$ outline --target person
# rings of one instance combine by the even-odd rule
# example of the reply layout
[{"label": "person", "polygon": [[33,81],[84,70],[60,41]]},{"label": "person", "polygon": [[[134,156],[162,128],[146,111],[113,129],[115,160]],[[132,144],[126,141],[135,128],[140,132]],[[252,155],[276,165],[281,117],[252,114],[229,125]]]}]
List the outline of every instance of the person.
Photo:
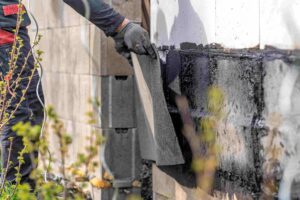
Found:
[{"label": "person", "polygon": [[[0,55],[1,59],[0,66],[0,80],[4,80],[7,75],[10,71],[10,52],[12,51],[13,43],[15,39],[13,31],[16,27],[19,9],[24,10],[23,19],[20,24],[20,28],[18,34],[23,41],[23,45],[20,49],[21,53],[17,58],[16,66],[25,66],[24,70],[16,68],[11,78],[16,79],[19,73],[22,79],[16,89],[14,97],[9,92],[6,97],[13,100],[7,108],[5,112],[10,113],[14,112],[15,107],[22,97],[22,91],[29,85],[28,89],[25,95],[25,100],[21,102],[13,117],[4,126],[1,131],[1,160],[2,166],[6,166],[8,161],[10,164],[5,178],[2,174],[2,178],[10,182],[14,182],[16,177],[16,168],[19,164],[18,159],[19,153],[24,147],[21,137],[13,131],[12,127],[19,122],[29,122],[33,125],[42,125],[44,118],[43,106],[39,100],[44,101],[43,91],[42,87],[39,83],[39,75],[36,70],[31,80],[27,79],[35,65],[34,57],[30,54],[31,50],[30,40],[27,29],[31,22],[28,12],[24,6],[18,6],[19,0],[0,0]],[[129,59],[130,51],[140,54],[147,54],[154,58],[157,57],[153,48],[152,48],[148,34],[141,26],[131,22],[126,18],[101,0],[62,0],[80,14],[85,17],[103,31],[109,37],[114,38],[117,52]],[[36,183],[30,179],[30,174],[35,167],[32,160],[32,156],[28,154],[24,154],[24,162],[21,166],[20,172],[21,176],[21,182],[30,184],[33,189]],[[9,152],[10,140],[11,136],[13,139],[11,152]],[[34,158],[37,158],[38,154],[34,152]],[[30,55],[28,60],[25,59],[28,54]]]}]

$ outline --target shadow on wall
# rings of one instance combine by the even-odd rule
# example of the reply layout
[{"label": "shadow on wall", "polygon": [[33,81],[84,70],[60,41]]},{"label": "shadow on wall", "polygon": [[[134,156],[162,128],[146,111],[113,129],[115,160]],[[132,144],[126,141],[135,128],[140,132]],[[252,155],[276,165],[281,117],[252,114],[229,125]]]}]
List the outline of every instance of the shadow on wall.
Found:
[{"label": "shadow on wall", "polygon": [[[157,14],[156,31],[157,31],[154,37],[155,40],[158,45],[163,45],[180,47],[180,44],[187,42],[207,45],[207,38],[205,30],[202,22],[199,16],[193,7],[190,0],[178,0],[178,5],[179,9],[178,14],[175,18],[173,24],[170,29],[170,31],[168,31],[167,17],[164,12],[159,8]],[[189,187],[196,187],[195,176],[191,169],[192,155],[190,148],[188,143],[182,134],[182,124],[180,116],[171,113],[171,115],[178,139],[186,162],[184,165],[172,166],[162,166],[158,168],[173,178],[182,185]]]},{"label": "shadow on wall", "polygon": [[207,44],[207,38],[203,23],[202,22],[197,13],[194,9],[190,1],[191,0],[178,0],[178,5],[179,9],[178,14],[175,18],[172,26],[169,33],[168,31],[166,17],[161,9],[158,10],[157,16],[156,29],[157,31],[154,37],[158,45],[165,45],[169,46],[174,45],[178,48],[182,42],[190,42],[198,44]]},{"label": "shadow on wall", "polygon": [[[293,0],[289,3],[286,3],[284,0],[281,5],[283,9],[282,17],[283,17],[285,24],[286,27],[291,38],[293,42],[294,48],[299,49],[300,47],[300,31],[297,25],[300,23],[295,20],[295,18],[297,17],[293,16],[293,10],[290,9],[290,6],[293,5],[297,5],[297,3],[299,3],[295,0]],[[299,6],[295,6],[297,7]]]},{"label": "shadow on wall", "polygon": [[[280,114],[282,115],[283,119],[279,128],[280,134],[283,140],[281,144],[284,144],[285,150],[289,156],[282,158],[282,167],[283,173],[279,188],[279,193],[278,195],[280,199],[290,199],[294,192],[295,196],[299,197],[299,186],[296,185],[299,184],[299,171],[300,167],[299,150],[300,143],[299,142],[299,130],[300,130],[298,122],[299,120],[299,116],[297,112],[297,103],[295,103],[298,96],[297,91],[299,92],[300,75],[299,74],[299,63],[294,66],[290,66],[281,84],[279,99]],[[295,12],[294,8],[299,6],[299,2],[295,0],[291,0],[288,4],[283,0],[280,5],[283,9],[282,17],[288,32],[292,40],[293,44],[293,48],[298,49],[300,48],[300,35],[299,22],[296,21]],[[294,5],[295,7],[291,9],[291,5]]]},{"label": "shadow on wall", "polygon": [[56,20],[59,20],[61,24],[60,24],[63,28],[64,24],[64,2],[61,0],[50,0],[52,1],[51,6],[52,13],[55,13],[55,16]]}]

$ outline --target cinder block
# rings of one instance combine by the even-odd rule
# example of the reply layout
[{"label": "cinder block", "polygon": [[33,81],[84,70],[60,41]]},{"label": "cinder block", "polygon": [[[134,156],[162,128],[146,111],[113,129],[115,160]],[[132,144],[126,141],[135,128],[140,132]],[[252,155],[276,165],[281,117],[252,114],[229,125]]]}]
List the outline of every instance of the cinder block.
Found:
[{"label": "cinder block", "polygon": [[216,2],[208,0],[199,0],[193,1],[179,0],[175,3],[171,3],[168,1],[151,1],[151,38],[154,43],[158,46],[167,45],[175,45],[179,47],[182,42],[192,42],[198,44],[205,44],[215,43],[215,33],[216,27],[215,23],[216,7]]},{"label": "cinder block", "polygon": [[134,80],[133,76],[126,76],[120,77],[111,76],[107,77],[101,77],[101,93],[102,91],[101,100],[101,109],[102,119],[101,128],[136,128],[135,117],[135,104],[134,97],[135,93],[134,88]]},{"label": "cinder block", "polygon": [[141,153],[141,157],[146,160],[150,160],[155,161],[157,156],[157,151],[154,139],[147,121],[141,100],[138,92],[136,88],[135,99],[135,110],[137,119],[136,122],[137,130],[139,134],[139,139],[141,146],[141,150],[140,148]]},{"label": "cinder block", "polygon": [[250,188],[244,186],[244,185],[243,181],[239,180],[231,180],[233,181],[225,180],[225,179],[221,177],[219,180],[220,181],[219,185],[220,184],[219,188],[216,188],[217,192],[220,188],[221,189],[222,193],[218,195],[222,195],[217,198],[218,199],[224,199],[226,195],[230,194],[230,195],[234,194],[236,197],[236,199],[251,200],[253,200],[253,191],[250,190]]},{"label": "cinder block", "polygon": [[[192,65],[189,63],[182,63],[184,70],[181,74],[179,79],[180,89],[183,95],[185,95],[189,98],[190,102],[191,108],[199,111],[199,117],[205,112],[207,112],[206,106],[207,102],[207,92],[208,88],[211,84],[211,78],[209,58],[205,56],[200,56],[196,58],[195,59]],[[186,60],[187,59],[183,56],[182,60]]]},{"label": "cinder block", "polygon": [[[66,133],[67,134],[72,138],[72,142],[68,147],[68,151],[66,157],[66,166],[70,166],[76,162],[78,157],[79,152],[80,153],[86,154],[88,153],[86,149],[86,147],[90,145],[90,140],[86,137],[90,136],[91,132],[94,128],[89,125],[81,123],[77,123],[71,120],[67,120],[61,119],[64,125],[64,129]],[[54,165],[54,172],[59,172],[59,168],[61,165],[61,159],[59,149],[59,140],[54,134],[52,129],[48,132],[50,133],[49,138],[50,150],[52,153],[52,157],[55,158],[56,165]],[[98,177],[101,177],[100,161],[100,152],[99,150],[99,155],[94,159],[99,163],[99,167],[94,173],[89,175],[94,175]],[[101,130],[98,130],[100,135],[101,134]],[[99,149],[100,151],[100,146]]]},{"label": "cinder block", "polygon": [[[45,15],[45,9],[47,5],[47,1],[43,1],[45,0],[41,1],[23,1],[29,13],[30,11],[34,16],[38,23],[39,29],[41,30],[46,28],[47,15]],[[36,29],[34,22],[33,20],[29,30],[32,29]]]},{"label": "cinder block", "polygon": [[[41,1],[36,1],[30,2],[30,8],[33,13],[37,19],[40,25],[40,29],[51,28],[60,28],[64,27],[77,26],[89,23],[89,22],[78,14],[70,7],[62,1],[58,0],[45,0]],[[141,2],[137,0],[132,1],[118,0],[113,2],[113,7],[118,11],[122,13],[127,13],[125,16],[134,21],[141,21]],[[130,11],[135,10],[135,13]],[[45,15],[45,10],[47,11]],[[26,5],[28,6],[28,2]]]},{"label": "cinder block", "polygon": [[[129,0],[131,1],[125,0],[111,0],[113,1],[108,0],[104,0],[106,3],[111,4],[114,9],[127,17],[128,19],[141,22],[142,11],[141,6],[141,1],[139,0]],[[133,11],[135,12],[132,12]]]},{"label": "cinder block", "polygon": [[[40,50],[44,52],[41,57],[42,59],[42,61],[40,62],[42,66],[44,71],[47,72],[51,72],[52,70],[51,65],[54,65],[54,63],[50,65],[50,62],[54,62],[54,60],[52,60],[56,58],[54,58],[50,59],[50,55],[48,54],[54,54],[50,52],[49,51],[49,44],[48,35],[46,30],[40,30],[38,34],[42,35],[42,37],[39,43],[35,48],[35,52],[36,50]],[[32,42],[34,41],[36,34],[36,32],[29,31],[30,35],[30,38]]]},{"label": "cinder block", "polygon": [[[95,75],[108,76],[126,76],[134,74],[132,68],[128,62],[124,57],[117,53],[115,49],[115,45],[113,39],[107,38],[103,32],[99,31],[96,27],[92,26],[93,31],[91,33],[91,48],[90,52],[92,52],[91,67],[91,73]],[[124,0],[112,0],[112,5],[116,10],[122,14],[125,14],[127,18],[134,21],[141,22],[141,1],[137,0],[128,1]],[[105,2],[110,3],[109,0]],[[132,12],[133,9],[136,12]]]},{"label": "cinder block", "polygon": [[[62,58],[62,65],[66,64],[65,65],[65,66],[70,68],[74,68],[76,74],[86,74],[84,75],[90,74],[90,51],[89,53],[90,45],[90,37],[89,39],[90,32],[89,25],[84,25],[80,27],[74,27],[70,28],[68,34],[66,38],[68,42],[68,46],[65,46],[65,54]],[[82,35],[83,33],[83,28],[86,35]]]},{"label": "cinder block", "polygon": [[[74,43],[70,43],[70,38],[74,38],[75,32],[71,33],[69,28],[62,28],[60,29],[52,29],[51,33],[51,37],[49,41],[50,47],[50,51],[54,52],[53,53],[53,57],[51,58],[57,59],[58,64],[56,66],[52,66],[54,72],[54,70],[59,73],[69,73],[73,74],[75,70],[75,66],[72,64],[75,62],[76,58],[74,55],[75,51],[73,47]],[[59,40],[60,41],[59,43],[55,42]]]},{"label": "cinder block", "polygon": [[107,166],[112,173],[114,177],[113,184],[115,188],[123,188],[132,187],[132,182],[139,179],[139,176],[141,168],[141,160],[139,150],[139,146],[138,137],[136,129],[104,129],[103,133],[107,140],[105,146],[105,153],[104,153]]},{"label": "cinder block", "polygon": [[[44,59],[43,65],[48,71],[48,69],[52,71],[53,72],[62,72],[73,73],[74,71],[74,66],[73,68],[69,66],[65,66],[61,63],[63,59],[62,60],[62,56],[66,55],[65,51],[67,50],[65,49],[70,49],[70,44],[68,44],[68,29],[53,29],[49,30],[45,30],[43,38],[43,42],[46,42],[47,46],[45,48],[45,54],[43,55]],[[72,56],[71,54],[68,56]],[[61,42],[56,42],[59,41]]]},{"label": "cinder block", "polygon": [[286,1],[282,0],[279,0],[275,2],[271,0],[260,1],[260,34],[260,40],[261,48],[265,48],[265,45],[274,46],[281,49],[299,49],[300,45],[299,37],[298,37],[300,29],[300,21],[299,23],[300,12],[299,14],[300,5],[299,1],[295,0]]},{"label": "cinder block", "polygon": [[[62,38],[58,37],[61,34],[54,34],[53,30],[40,30],[38,34],[40,34],[42,37],[39,43],[35,48],[35,50],[40,50],[44,52],[41,57],[42,59],[41,63],[45,72],[54,72],[58,71],[59,61],[59,44],[55,45],[53,43],[53,38],[57,38],[59,40]],[[34,40],[36,35],[36,31],[30,30],[29,31],[29,35],[32,43]]]},{"label": "cinder block", "polygon": [[89,75],[73,75],[73,80],[72,78],[71,83],[73,88],[73,92],[69,95],[74,99],[74,105],[73,110],[69,111],[71,112],[73,117],[72,119],[77,122],[84,123],[86,123],[88,119],[86,115],[86,113],[92,111],[92,105],[88,102],[91,98],[91,91],[92,77]]},{"label": "cinder block", "polygon": [[73,85],[73,75],[65,74],[60,74],[56,73],[58,83],[53,82],[54,86],[56,84],[60,86],[58,90],[57,87],[53,87],[53,89],[51,93],[53,95],[57,95],[56,97],[52,97],[56,99],[57,100],[55,100],[57,108],[57,112],[59,116],[65,119],[72,120],[73,118],[73,113],[72,113],[74,105],[75,99],[73,99],[72,94],[74,90]]},{"label": "cinder block", "polygon": [[[43,56],[45,61],[43,63],[46,69],[50,69],[54,72],[70,73],[83,74],[89,74],[89,40],[90,39],[86,38],[86,42],[81,40],[81,31],[80,27],[72,27],[68,28],[45,30],[45,35],[42,40],[42,41],[49,45],[45,47],[44,46],[45,52]],[[89,35],[89,30],[87,26],[88,33]]]},{"label": "cinder block", "polygon": [[79,15],[70,7],[60,0],[43,0],[45,1],[44,5],[45,5],[44,9],[42,9],[47,11],[46,17],[47,15],[47,21],[46,23],[48,28],[57,28],[75,26],[79,26],[80,24],[80,15]]},{"label": "cinder block", "polygon": [[52,91],[53,93],[54,91],[55,85],[52,84],[57,83],[59,83],[59,80],[56,74],[55,73],[47,72],[44,74],[43,81],[43,91],[44,89],[45,100],[47,105],[51,105],[55,107],[57,110],[57,104],[58,98],[54,98]]},{"label": "cinder block", "polygon": [[[269,166],[274,159],[279,163],[280,171],[282,173],[282,177],[280,189],[289,188],[296,191],[288,191],[283,193],[287,194],[287,192],[295,193],[298,188],[292,187],[292,182],[297,182],[300,168],[299,161],[299,144],[300,139],[299,135],[300,119],[300,107],[299,103],[300,95],[300,72],[299,65],[295,65],[294,63],[286,63],[281,60],[275,60],[271,61],[264,61],[264,68],[265,72],[264,81],[264,99],[265,105],[263,113],[263,116],[265,120],[263,125],[267,128],[266,134],[261,139],[265,161],[265,166]],[[279,154],[275,155],[268,152],[271,147],[277,150]],[[281,195],[280,198],[284,199]]]},{"label": "cinder block", "polygon": [[[96,122],[95,126],[99,128],[101,127],[101,118],[102,120],[101,111],[101,77],[92,75],[91,78],[91,100],[94,102],[91,109],[93,110],[94,114],[95,114]],[[94,104],[97,103],[95,102],[100,103],[100,105]]]},{"label": "cinder block", "polygon": [[115,44],[112,38],[106,38],[107,37],[104,34],[101,36],[105,37],[106,39],[106,46],[102,47],[105,49],[103,53],[105,53],[106,57],[102,54],[102,58],[106,58],[106,60],[103,60],[102,67],[101,65],[103,72],[107,72],[100,75],[131,75],[133,74],[133,70],[128,61],[122,56],[118,53],[117,52],[115,48]]},{"label": "cinder block", "polygon": [[111,199],[120,200],[125,200],[135,198],[131,196],[141,196],[140,188],[129,188],[118,190],[118,191],[113,188],[111,189],[106,189],[101,191],[101,200],[113,200]]},{"label": "cinder block", "polygon": [[254,150],[259,152],[260,151],[253,146],[259,141],[254,141],[256,137],[251,129],[252,123],[255,116],[259,109],[256,101],[259,97],[260,92],[258,89],[261,85],[261,79],[260,66],[258,61],[248,60],[237,60],[229,58],[217,58],[217,65],[212,77],[213,83],[221,89],[225,98],[224,107],[222,111],[223,115],[222,120],[218,123],[218,127],[217,141],[220,147],[222,148],[220,152],[220,166],[222,170],[233,172],[236,174],[244,176],[255,170],[255,158]]},{"label": "cinder block", "polygon": [[92,25],[90,27],[90,74],[96,75],[100,75],[101,73],[101,67],[102,55],[102,51],[104,51],[104,48],[102,48],[102,44],[103,42],[101,36],[101,30],[99,30],[96,26]]},{"label": "cinder block", "polygon": [[260,16],[260,10],[259,8],[260,4],[259,0],[250,1],[244,0],[230,0],[226,1],[220,0],[216,0],[216,43],[220,43],[222,45],[227,48],[245,48],[257,46],[259,44],[260,34],[260,28],[259,24]]},{"label": "cinder block", "polygon": [[[71,136],[73,141],[69,148],[68,155],[68,161],[70,164],[76,162],[78,154],[81,153],[86,154],[88,153],[86,149],[86,147],[90,145],[90,143],[87,137],[89,137],[91,134],[92,128],[90,125],[83,123],[77,123],[73,121],[72,120],[69,124],[65,124],[67,129],[65,130],[69,131],[68,130],[71,132],[66,132]],[[96,158],[100,165],[100,161],[99,156]],[[100,174],[101,173],[98,173],[98,177]],[[100,156],[100,151],[99,154]]]},{"label": "cinder block", "polygon": [[42,83],[43,89],[45,100],[45,101],[47,105],[51,103],[49,102],[52,102],[52,95],[50,95],[51,87],[52,87],[50,75],[52,74],[49,72],[45,72],[43,77],[42,78]]},{"label": "cinder block", "polygon": [[216,198],[214,198],[200,189],[201,188],[190,187],[186,187],[182,185],[179,184],[174,178],[175,177],[170,176],[161,170],[154,164],[153,165],[152,169],[153,177],[153,199],[158,200],[165,200],[169,199],[176,200],[186,200],[184,199],[193,200],[198,200],[200,195],[202,195],[202,199],[208,200],[212,200]]},{"label": "cinder block", "polygon": [[280,104],[285,104],[280,100],[284,100],[281,96],[281,91],[286,78],[293,78],[295,82],[291,83],[286,89],[290,89],[290,96],[287,96],[290,104],[290,114],[292,115],[300,112],[300,107],[297,102],[299,99],[299,89],[300,79],[299,77],[295,77],[299,71],[298,65],[295,65],[291,63],[288,64],[281,60],[276,60],[272,61],[264,61],[264,68],[266,75],[264,78],[264,84],[265,114],[266,116],[271,113],[275,112],[279,113],[283,111],[280,107]]},{"label": "cinder block", "polygon": [[[57,32],[53,30],[46,30],[41,32],[42,36],[42,37],[39,47],[45,52],[42,56],[43,59],[42,64],[45,71],[56,72],[60,71],[59,70],[60,64],[60,54],[57,52],[60,52],[60,44],[64,45],[65,44],[65,40],[63,40],[62,35]],[[58,43],[53,41],[56,41],[59,40],[61,41]]]},{"label": "cinder block", "polygon": [[44,83],[44,91],[46,99],[47,105],[52,105],[55,109],[59,116],[64,119],[72,120],[73,118],[73,109],[75,100],[73,97],[73,90],[74,92],[73,82],[74,76],[72,75],[67,74],[51,73],[49,72],[45,74]]},{"label": "cinder block", "polygon": [[97,27],[92,26],[91,37],[91,50],[90,48],[91,56],[91,74],[95,75],[106,76],[127,76],[133,74],[133,69],[125,58],[116,52],[116,51],[113,39],[105,37],[105,34],[95,28]]},{"label": "cinder block", "polygon": [[[59,45],[60,51],[60,65],[59,67],[63,69],[60,71],[67,72],[72,72],[72,71],[77,74],[89,74],[89,55],[88,51],[89,47],[89,39],[88,37],[84,39],[84,41],[81,40],[81,28],[79,27],[72,27],[62,31],[60,34],[62,34],[62,40],[65,40],[65,44],[63,44]],[[84,27],[88,31],[89,31],[88,27]],[[89,33],[90,32],[87,32],[87,37]]]},{"label": "cinder block", "polygon": [[261,76],[259,62],[248,60],[242,60],[231,58],[222,58],[216,57],[215,65],[206,58],[199,55],[192,63],[194,65],[184,65],[184,69],[180,76],[181,92],[188,97],[192,109],[194,117],[199,118],[206,116],[208,114],[207,105],[207,94],[208,88],[212,85],[218,86],[221,90],[225,98],[224,107],[222,111],[223,118],[218,122],[217,133],[217,142],[220,149],[220,168],[225,171],[233,172],[238,175],[247,177],[247,174],[255,170],[255,165],[253,152],[255,143],[259,142],[254,140],[256,137],[252,135],[251,126],[256,113],[258,112],[258,108],[256,102],[260,93],[257,89],[261,86]]}]

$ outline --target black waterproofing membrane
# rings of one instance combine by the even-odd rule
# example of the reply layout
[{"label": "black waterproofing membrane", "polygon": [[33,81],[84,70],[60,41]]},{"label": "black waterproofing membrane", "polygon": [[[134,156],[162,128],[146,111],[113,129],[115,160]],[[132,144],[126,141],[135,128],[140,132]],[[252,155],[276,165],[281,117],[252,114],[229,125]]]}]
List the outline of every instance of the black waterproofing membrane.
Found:
[{"label": "black waterproofing membrane", "polygon": [[157,59],[153,59],[149,56],[145,55],[138,55],[132,54],[132,58],[137,86],[136,104],[137,120],[137,125],[141,150],[142,159],[152,160],[156,162],[157,166],[174,165],[183,164],[184,160],[182,154],[175,131],[167,106],[163,90],[159,57],[157,52]]}]

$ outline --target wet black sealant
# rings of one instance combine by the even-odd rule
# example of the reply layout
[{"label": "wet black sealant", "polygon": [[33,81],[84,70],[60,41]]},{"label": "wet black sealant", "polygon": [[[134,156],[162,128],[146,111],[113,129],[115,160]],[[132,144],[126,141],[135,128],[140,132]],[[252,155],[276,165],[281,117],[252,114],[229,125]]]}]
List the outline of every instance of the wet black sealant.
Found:
[{"label": "wet black sealant", "polygon": [[143,160],[142,163],[142,167],[140,176],[141,180],[141,196],[143,200],[151,200],[153,199],[152,182],[152,163],[151,161]]}]

